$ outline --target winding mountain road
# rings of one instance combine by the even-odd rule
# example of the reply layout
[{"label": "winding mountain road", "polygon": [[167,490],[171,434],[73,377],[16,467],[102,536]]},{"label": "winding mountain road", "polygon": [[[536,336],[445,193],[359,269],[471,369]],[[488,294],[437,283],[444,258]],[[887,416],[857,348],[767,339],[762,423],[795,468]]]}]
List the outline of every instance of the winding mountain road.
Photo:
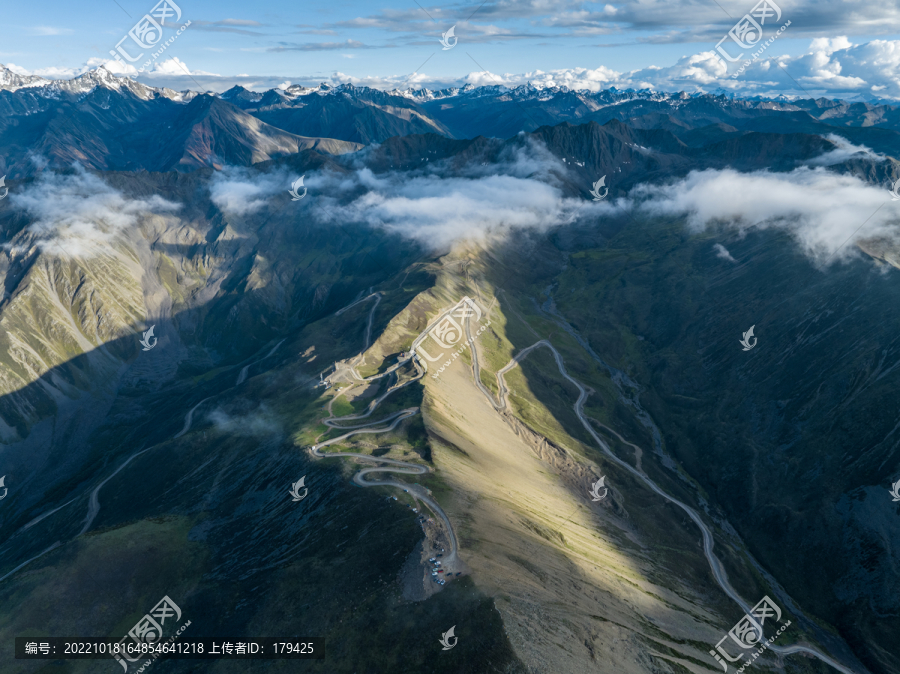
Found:
[{"label": "winding mountain road", "polygon": [[[453,311],[456,304],[431,322],[413,342],[408,356],[383,373],[367,378],[360,377],[351,364],[350,369],[356,379],[362,382],[376,380],[392,373],[411,360],[418,371],[416,377],[394,386],[370,404],[367,413],[342,417],[332,417],[324,422],[328,427],[349,430],[341,436],[310,446],[311,454],[321,459],[342,457],[382,464],[360,470],[353,476],[353,482],[361,487],[391,486],[403,489],[428,506],[443,522],[448,533],[451,549],[445,560],[449,564],[457,561],[458,542],[450,519],[423,486],[388,479],[369,481],[364,478],[373,473],[424,475],[432,470],[427,466],[363,454],[346,452],[322,453],[320,449],[360,434],[379,434],[393,431],[402,421],[419,413],[419,408],[413,407],[395,412],[380,420],[349,426],[340,426],[339,422],[356,421],[369,417],[389,395],[424,376],[425,370],[416,358],[415,349],[427,336],[432,327]],[[508,390],[504,376],[534,350],[542,347],[550,350],[562,376],[578,389],[579,394],[573,408],[582,425],[608,458],[646,484],[653,492],[682,509],[701,530],[704,553],[716,581],[722,589],[744,612],[749,613],[751,608],[731,586],[724,568],[714,553],[714,541],[711,531],[693,508],[666,493],[642,471],[616,456],[604,440],[596,433],[584,411],[584,404],[589,394],[586,388],[568,374],[562,357],[548,340],[541,340],[519,352],[509,363],[496,373],[499,392],[498,401],[481,382],[478,355],[471,332],[471,317],[467,317],[465,324],[466,335],[471,348],[474,382],[496,411],[506,411]],[[779,646],[772,644],[768,649],[780,655],[805,654],[819,659],[844,674],[858,674],[816,649],[805,645]],[[87,531],[99,511],[98,494],[103,485],[149,448],[135,453],[92,491],[85,523],[79,535]],[[361,302],[374,297],[376,302],[369,314],[363,352],[369,348],[375,310],[383,296],[377,291],[337,311],[337,316]],[[186,414],[184,428],[172,439],[178,439],[190,430],[195,409],[214,396],[209,396],[199,402]],[[30,562],[59,546],[59,542],[18,566],[0,579],[5,579]],[[241,385],[251,364],[242,368],[235,385]],[[271,356],[284,340],[281,341],[262,360]]]},{"label": "winding mountain road", "polygon": [[235,386],[242,384],[247,378],[249,368],[254,365],[272,356],[282,343],[287,340],[283,339],[277,343],[266,355],[259,359],[250,363],[242,368],[239,373]]},{"label": "winding mountain road", "polygon": [[[545,347],[551,351],[561,375],[578,389],[579,395],[573,408],[579,420],[597,444],[610,459],[645,483],[652,491],[682,509],[700,529],[702,535],[704,553],[717,582],[725,593],[746,613],[750,613],[751,607],[733,588],[721,563],[713,552],[714,542],[712,534],[697,512],[685,503],[669,495],[664,491],[643,472],[632,466],[615,455],[607,444],[594,430],[584,413],[584,403],[589,394],[588,390],[568,374],[561,356],[549,341],[541,340],[524,349],[496,374],[500,393],[498,403],[480,380],[480,368],[476,349],[472,349],[473,372],[477,386],[486,396],[494,408],[499,411],[504,411],[507,406],[506,396],[508,392],[504,378],[505,373],[517,366],[522,360],[536,348]],[[816,657],[844,674],[858,674],[814,648],[802,645],[782,646],[771,644],[768,650],[781,655],[801,653]],[[467,335],[471,341],[470,318],[466,322]]]},{"label": "winding mountain road", "polygon": [[[458,561],[458,542],[450,518],[422,485],[402,482],[388,478],[375,481],[366,480],[364,476],[375,473],[388,473],[412,475],[422,475],[431,472],[431,468],[418,464],[364,454],[347,452],[322,453],[321,449],[359,434],[379,434],[392,431],[404,420],[419,413],[419,407],[407,408],[393,413],[382,419],[344,427],[341,422],[356,421],[369,417],[386,398],[398,390],[422,378],[426,372],[415,355],[415,348],[437,322],[452,311],[452,307],[430,324],[414,341],[408,356],[383,373],[366,378],[361,378],[351,365],[350,370],[359,382],[371,382],[394,372],[401,366],[411,361],[416,369],[416,376],[400,384],[396,384],[371,403],[366,413],[326,419],[322,422],[331,428],[349,431],[339,436],[313,445],[309,449],[314,456],[321,459],[343,457],[383,464],[358,471],[351,480],[360,487],[392,486],[404,490],[429,507],[443,523],[451,546],[444,558],[445,568],[454,568]],[[374,311],[370,312],[366,338],[366,350],[369,345]],[[330,415],[332,402],[346,391],[333,397],[327,407]],[[390,421],[390,425],[373,428]],[[352,304],[340,311],[350,308]]]}]

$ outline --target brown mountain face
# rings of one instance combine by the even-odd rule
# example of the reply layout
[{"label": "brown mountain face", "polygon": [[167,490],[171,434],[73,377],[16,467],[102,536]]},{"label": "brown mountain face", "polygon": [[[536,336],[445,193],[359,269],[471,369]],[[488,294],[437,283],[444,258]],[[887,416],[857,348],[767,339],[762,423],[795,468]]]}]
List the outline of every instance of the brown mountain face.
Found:
[{"label": "brown mountain face", "polygon": [[[142,100],[128,90],[118,91],[98,87],[77,101],[66,97],[33,114],[11,115],[0,121],[0,141],[7,173],[12,177],[31,174],[36,168],[29,158],[33,152],[47,159],[51,168],[67,168],[76,163],[95,170],[116,170],[187,171],[206,166],[221,167],[227,165],[245,166],[309,149],[335,155],[358,151],[363,146],[359,143],[323,138],[301,136],[270,126],[228,102],[209,95],[196,96],[189,103],[177,103],[165,97]],[[2,96],[20,95],[1,91]]]},{"label": "brown mountain face", "polygon": [[308,149],[335,155],[358,151],[363,144],[324,138],[314,138],[295,135],[267,124],[227,102],[211,96],[201,96],[194,99],[173,122],[173,128],[180,129],[180,133],[171,139],[159,156],[160,170],[190,170],[204,166],[220,168],[225,165],[248,165]]}]

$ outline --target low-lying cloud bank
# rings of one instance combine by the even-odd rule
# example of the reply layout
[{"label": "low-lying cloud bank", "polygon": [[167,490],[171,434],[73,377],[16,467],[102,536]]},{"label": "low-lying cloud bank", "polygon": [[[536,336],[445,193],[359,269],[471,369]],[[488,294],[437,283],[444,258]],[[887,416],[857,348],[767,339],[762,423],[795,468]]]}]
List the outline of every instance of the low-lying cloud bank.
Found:
[{"label": "low-lying cloud bank", "polygon": [[[360,223],[411,239],[432,251],[443,252],[459,240],[483,240],[529,232],[540,233],[558,226],[576,223],[588,224],[606,218],[684,216],[693,232],[713,227],[745,233],[750,230],[776,228],[790,232],[804,253],[816,262],[843,260],[855,254],[854,241],[878,237],[900,240],[900,202],[891,202],[890,186],[872,186],[855,177],[834,172],[825,167],[854,157],[879,163],[883,156],[833,135],[837,148],[790,172],[707,170],[694,172],[667,185],[638,185],[624,198],[593,202],[586,186],[582,197],[564,196],[564,181],[572,182],[571,168],[533,141],[510,151],[500,162],[482,166],[477,161],[452,171],[442,161],[415,171],[375,173],[365,166],[366,155],[362,152],[350,174],[310,173],[304,181],[314,199],[291,207],[304,208],[315,221],[331,227]],[[211,191],[214,200],[221,208],[245,215],[269,206],[263,195],[286,192],[296,177],[280,172],[262,174],[242,169],[216,175]],[[735,259],[723,248],[716,253],[725,260]]]},{"label": "low-lying cloud bank", "polygon": [[[638,185],[625,197],[594,202],[585,183],[583,195],[571,196],[571,185],[585,180],[533,139],[505,150],[499,161],[483,164],[477,159],[462,167],[435,160],[414,171],[391,171],[377,174],[365,165],[375,147],[348,158],[345,173],[314,171],[305,176],[308,198],[290,202],[287,192],[298,176],[281,167],[264,173],[251,168],[231,168],[214,174],[209,184],[210,199],[228,215],[246,218],[247,227],[256,227],[269,217],[335,228],[359,223],[416,241],[430,251],[443,252],[462,240],[488,241],[501,237],[543,232],[568,224],[590,225],[608,219],[683,216],[692,232],[712,228],[746,233],[751,230],[778,229],[789,232],[804,253],[816,263],[840,261],[856,254],[855,242],[879,237],[900,246],[900,201],[892,200],[890,185],[874,186],[824,167],[853,157],[880,163],[882,156],[834,136],[838,148],[791,172],[700,170],[667,184]],[[45,171],[34,183],[10,194],[10,203],[36,220],[4,247],[16,253],[34,246],[61,255],[90,257],[105,252],[114,238],[139,225],[146,214],[172,214],[181,207],[160,197],[131,199],[105,183],[101,177],[79,170],[64,175]],[[721,246],[715,252],[724,260],[735,259]]]},{"label": "low-lying cloud bank", "polygon": [[241,216],[257,213],[269,203],[273,195],[288,191],[291,183],[286,172],[282,171],[264,173],[241,167],[227,167],[213,175],[209,188],[211,201],[226,213]]},{"label": "low-lying cloud bank", "polygon": [[743,174],[732,170],[708,170],[690,173],[685,179],[666,186],[637,186],[629,196],[637,212],[647,216],[685,216],[693,232],[715,227],[736,230],[742,234],[754,229],[780,229],[790,232],[804,253],[816,262],[842,260],[854,255],[856,241],[878,237],[898,240],[900,232],[900,202],[892,201],[888,187],[871,186],[852,176],[838,174],[822,168],[801,167],[789,173],[752,172]]},{"label": "low-lying cloud bank", "polygon": [[[306,175],[304,184],[315,197],[315,206],[302,205],[317,222],[336,227],[348,223],[364,224],[415,240],[430,250],[447,250],[454,242],[464,239],[479,240],[525,230],[541,232],[582,218],[598,216],[604,211],[591,200],[563,197],[561,178],[567,171],[566,165],[537,144],[530,143],[504,156],[501,163],[482,167],[477,162],[450,176],[446,164],[438,162],[417,172],[392,172],[376,174],[364,165],[365,156],[359,158],[351,174],[314,172]],[[257,212],[267,206],[265,195],[285,193],[296,178],[281,171],[262,174],[240,168],[215,175],[210,191],[214,203],[229,214],[244,215]]]},{"label": "low-lying cloud bank", "polygon": [[560,189],[534,179],[505,175],[491,175],[480,178],[424,176],[410,178],[394,173],[376,177],[366,168],[359,173],[360,181],[371,189],[347,205],[335,203],[324,209],[324,221],[333,225],[348,221],[360,222],[412,239],[433,250],[447,250],[457,239],[480,240],[513,233],[517,230],[545,231],[554,226],[570,223],[596,210],[591,201],[561,197]]},{"label": "low-lying cloud bank", "polygon": [[36,220],[11,242],[4,243],[3,248],[15,254],[26,251],[32,246],[38,246],[42,251],[61,256],[80,257],[91,257],[109,252],[109,247],[116,237],[139,224],[142,216],[148,213],[167,214],[175,212],[181,208],[180,204],[170,202],[157,195],[144,199],[134,199],[127,197],[95,175],[91,174],[76,166],[75,174],[43,172],[33,184],[26,184],[19,190],[10,193],[8,197],[12,206],[21,210]]}]

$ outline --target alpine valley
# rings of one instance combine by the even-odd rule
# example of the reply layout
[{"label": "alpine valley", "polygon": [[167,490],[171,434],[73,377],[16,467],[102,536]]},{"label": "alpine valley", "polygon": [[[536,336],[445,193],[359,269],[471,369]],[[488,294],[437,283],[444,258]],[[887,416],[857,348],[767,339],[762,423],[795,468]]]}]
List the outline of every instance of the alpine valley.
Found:
[{"label": "alpine valley", "polygon": [[[890,191],[900,178],[900,107],[881,101],[739,99],[729,95],[493,87],[385,91],[348,85],[198,93],[155,88],[96,69],[69,81],[22,77],[0,66],[0,171],[9,194],[0,201],[0,473],[8,493],[0,501],[0,670],[3,674],[137,671],[143,661],[14,659],[15,637],[123,637],[165,596],[180,608],[186,638],[315,640],[320,659],[173,659],[152,664],[160,672],[684,674],[722,671],[716,644],[757,671],[900,674],[900,504],[888,491],[900,478],[900,312],[900,205]],[[764,597],[779,608],[785,630],[754,658],[724,636]],[[779,627],[772,617],[763,626],[767,643]],[[739,341],[752,325],[752,349]]]}]

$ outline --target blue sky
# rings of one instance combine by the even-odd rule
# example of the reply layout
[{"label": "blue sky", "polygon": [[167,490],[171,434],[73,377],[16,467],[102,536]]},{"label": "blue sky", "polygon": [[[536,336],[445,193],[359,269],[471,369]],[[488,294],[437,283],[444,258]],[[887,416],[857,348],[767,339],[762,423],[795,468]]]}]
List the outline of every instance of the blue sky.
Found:
[{"label": "blue sky", "polygon": [[[159,87],[224,90],[236,83],[260,91],[286,82],[308,85],[345,82],[389,88],[412,85],[433,88],[466,84],[565,84],[574,88],[641,87],[689,91],[725,88],[740,93],[796,92],[900,99],[900,0],[889,3],[773,0],[783,16],[763,26],[763,43],[789,20],[791,25],[735,78],[736,67],[716,56],[715,45],[755,3],[751,0],[693,0],[606,2],[515,0],[440,4],[411,0],[374,3],[343,0],[290,3],[279,0],[174,0],[182,11],[181,21],[166,25],[163,38],[171,37],[179,24],[192,23],[139,80]],[[75,6],[61,0],[49,0],[39,3],[7,3],[0,33],[0,60],[16,72],[68,78],[110,60],[109,52],[154,5],[156,0],[95,0]],[[453,49],[443,50],[439,37],[453,25],[459,41]]]}]

